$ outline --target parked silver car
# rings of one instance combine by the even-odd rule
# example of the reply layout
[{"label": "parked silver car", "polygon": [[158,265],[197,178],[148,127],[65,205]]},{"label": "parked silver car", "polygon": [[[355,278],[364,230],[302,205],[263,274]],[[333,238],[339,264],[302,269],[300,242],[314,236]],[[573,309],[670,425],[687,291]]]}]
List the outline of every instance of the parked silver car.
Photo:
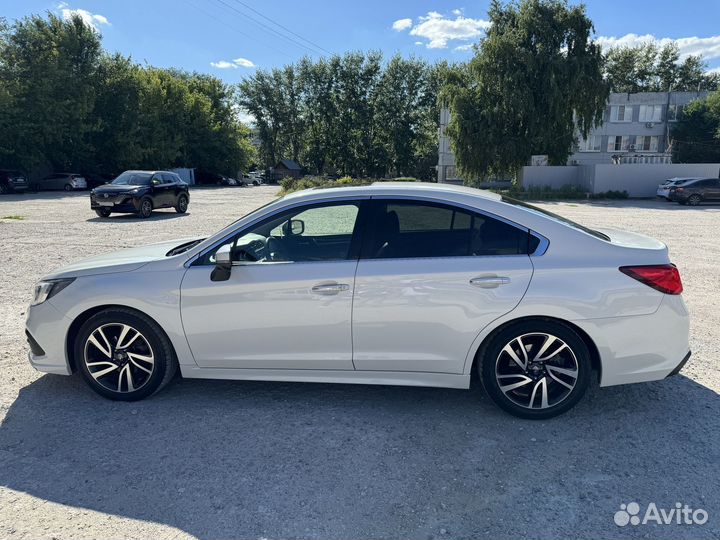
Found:
[{"label": "parked silver car", "polygon": [[82,175],[71,173],[55,173],[33,183],[33,186],[37,191],[42,190],[64,190],[66,191],[81,190],[87,189],[87,184],[86,180]]}]

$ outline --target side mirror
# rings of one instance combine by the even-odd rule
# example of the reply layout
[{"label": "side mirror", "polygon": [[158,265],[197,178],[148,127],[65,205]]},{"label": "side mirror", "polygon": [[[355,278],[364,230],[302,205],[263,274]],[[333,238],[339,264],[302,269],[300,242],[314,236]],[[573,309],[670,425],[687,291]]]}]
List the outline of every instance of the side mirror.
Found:
[{"label": "side mirror", "polygon": [[295,219],[291,219],[283,225],[283,236],[297,236],[303,234],[305,228],[304,221]]},{"label": "side mirror", "polygon": [[231,274],[232,265],[231,246],[228,244],[220,247],[215,254],[215,261],[216,265],[211,274],[211,281],[224,281],[228,280]]}]

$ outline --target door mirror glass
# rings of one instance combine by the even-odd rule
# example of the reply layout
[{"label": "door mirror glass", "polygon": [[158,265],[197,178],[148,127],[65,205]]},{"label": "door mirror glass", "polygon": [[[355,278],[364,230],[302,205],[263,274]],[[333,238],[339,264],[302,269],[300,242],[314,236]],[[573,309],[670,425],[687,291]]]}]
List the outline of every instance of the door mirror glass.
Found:
[{"label": "door mirror glass", "polygon": [[232,258],[231,254],[232,250],[230,243],[220,247],[215,254],[215,263],[216,265],[211,274],[211,281],[225,281],[229,279],[232,267]]},{"label": "door mirror glass", "polygon": [[283,229],[283,236],[298,236],[303,234],[305,230],[305,224],[303,220],[297,219],[291,219],[284,224]]}]

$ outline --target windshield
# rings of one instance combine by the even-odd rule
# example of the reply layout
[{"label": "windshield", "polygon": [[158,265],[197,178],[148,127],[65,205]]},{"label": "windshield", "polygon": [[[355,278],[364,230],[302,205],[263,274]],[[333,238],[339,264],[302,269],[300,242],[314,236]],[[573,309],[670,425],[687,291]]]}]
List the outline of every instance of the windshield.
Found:
[{"label": "windshield", "polygon": [[535,206],[513,198],[505,196],[502,197],[503,202],[522,207],[530,211],[532,211],[560,222],[566,225],[584,232],[602,240],[610,241],[610,238],[606,235],[598,231],[586,227],[561,216]]},{"label": "windshield", "polygon": [[112,181],[112,185],[130,185],[145,186],[150,185],[150,182],[152,175],[151,173],[139,172],[124,172]]}]

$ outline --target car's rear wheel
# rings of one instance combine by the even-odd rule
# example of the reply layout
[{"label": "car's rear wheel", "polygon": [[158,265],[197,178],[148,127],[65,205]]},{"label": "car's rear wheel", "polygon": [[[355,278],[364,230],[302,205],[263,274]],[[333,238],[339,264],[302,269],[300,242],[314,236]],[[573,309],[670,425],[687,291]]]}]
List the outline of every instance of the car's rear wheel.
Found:
[{"label": "car's rear wheel", "polygon": [[161,389],[171,380],[177,369],[177,361],[168,338],[155,322],[144,315],[129,309],[114,308],[102,311],[93,316],[84,323],[78,332],[74,347],[74,357],[79,370],[87,383],[95,392],[109,399],[124,401],[135,401],[151,395]]},{"label": "car's rear wheel", "polygon": [[697,206],[701,203],[702,199],[700,195],[694,194],[689,197],[687,201],[689,205],[693,206]]},{"label": "car's rear wheel", "polygon": [[144,219],[148,218],[151,216],[153,208],[152,202],[148,197],[141,199],[138,212],[139,216]]},{"label": "car's rear wheel", "polygon": [[5,194],[9,193],[9,189],[5,186],[6,185],[0,184],[0,194]]},{"label": "car's rear wheel", "polygon": [[176,212],[183,214],[187,212],[188,205],[189,201],[187,195],[181,194],[178,198],[175,207]]},{"label": "car's rear wheel", "polygon": [[562,323],[550,321],[528,321],[511,325],[492,336],[479,353],[478,369],[483,386],[492,399],[502,408],[515,416],[531,419],[545,419],[564,413],[575,405],[583,396],[589,384],[591,369],[590,354],[586,345],[573,329]]},{"label": "car's rear wheel", "polygon": [[110,216],[111,215],[111,211],[109,209],[105,208],[99,208],[101,209],[96,209],[95,212],[99,217],[106,218]]}]

